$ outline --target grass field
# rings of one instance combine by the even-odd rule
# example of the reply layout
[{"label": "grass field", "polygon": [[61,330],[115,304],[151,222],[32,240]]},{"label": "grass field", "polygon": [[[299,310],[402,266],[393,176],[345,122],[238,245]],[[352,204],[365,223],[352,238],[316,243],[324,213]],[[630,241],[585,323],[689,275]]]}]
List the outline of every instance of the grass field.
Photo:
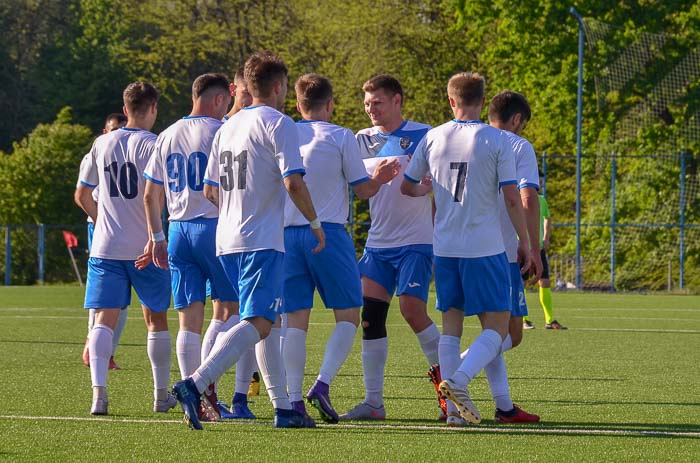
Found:
[{"label": "grass field", "polygon": [[[493,406],[483,374],[469,388],[484,417],[483,424],[453,431],[436,422],[438,412],[432,386],[425,375],[427,365],[415,338],[393,305],[389,320],[390,350],[385,391],[388,419],[383,423],[363,422],[320,426],[312,430],[276,430],[271,427],[272,409],[264,390],[251,407],[258,416],[257,422],[205,424],[205,432],[193,432],[183,425],[179,408],[165,415],[152,414],[152,380],[145,347],[145,328],[138,308],[133,308],[116,357],[124,370],[109,373],[110,417],[94,418],[89,415],[91,396],[89,371],[80,362],[86,328],[86,314],[82,309],[82,289],[74,287],[1,287],[0,293],[0,461],[232,461],[236,457],[248,461],[479,461],[700,461],[700,296],[553,294],[557,318],[571,328],[565,332],[546,331],[535,293],[527,297],[537,329],[526,332],[523,344],[506,355],[514,400],[543,418],[542,424],[525,426],[493,425]],[[336,410],[343,412],[363,398],[359,334],[354,349],[331,389]],[[312,316],[305,388],[311,385],[320,365],[323,347],[332,327],[332,314],[318,309]],[[234,375],[228,372],[220,384],[220,398],[230,399]],[[464,346],[478,333],[476,320],[466,319]],[[172,380],[179,379],[173,347]],[[177,328],[175,312],[170,313],[173,336]],[[430,314],[437,321],[437,312],[430,308]]]}]

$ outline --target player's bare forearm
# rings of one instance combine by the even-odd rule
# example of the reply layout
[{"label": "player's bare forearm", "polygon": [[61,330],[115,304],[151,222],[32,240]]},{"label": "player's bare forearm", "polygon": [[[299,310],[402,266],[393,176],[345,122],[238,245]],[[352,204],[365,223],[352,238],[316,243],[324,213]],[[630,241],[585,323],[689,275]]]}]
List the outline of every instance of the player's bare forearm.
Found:
[{"label": "player's bare forearm", "polygon": [[162,185],[159,185],[150,181],[146,181],[146,186],[144,196],[144,205],[149,229],[151,233],[157,233],[162,232],[161,212],[163,208],[164,200],[164,189]]},{"label": "player's bare forearm", "polygon": [[401,184],[401,193],[408,196],[413,197],[419,197],[424,196],[428,194],[432,191],[432,185],[425,184],[421,183],[415,183],[408,180],[404,178]]},{"label": "player's bare forearm", "polygon": [[506,209],[520,241],[526,243],[530,243],[524,211],[519,194],[515,185],[504,185],[502,188]]},{"label": "player's bare forearm", "polygon": [[543,224],[544,232],[543,241],[547,242],[548,244],[551,240],[552,224],[551,218],[544,218]]},{"label": "player's bare forearm", "polygon": [[540,212],[538,195],[536,190],[532,187],[526,187],[520,190],[520,194],[524,210],[530,246],[533,254],[539,253],[540,249],[539,242],[539,226]]},{"label": "player's bare forearm", "polygon": [[353,191],[357,197],[364,200],[368,199],[376,194],[382,186],[395,178],[400,171],[400,163],[395,159],[385,159],[378,164],[372,176],[369,180],[353,186]]},{"label": "player's bare forearm", "polygon": [[93,188],[91,188],[81,184],[77,188],[74,195],[74,200],[77,205],[82,208],[89,217],[95,222],[97,221],[97,205],[96,201],[92,197]]},{"label": "player's bare forearm", "polygon": [[317,218],[317,214],[314,207],[310,194],[306,185],[302,178],[301,174],[296,173],[288,176],[284,178],[284,185],[288,192],[290,198],[302,215],[310,222]]},{"label": "player's bare forearm", "polygon": [[219,188],[215,186],[205,183],[204,185],[203,192],[205,197],[218,208],[219,206]]}]

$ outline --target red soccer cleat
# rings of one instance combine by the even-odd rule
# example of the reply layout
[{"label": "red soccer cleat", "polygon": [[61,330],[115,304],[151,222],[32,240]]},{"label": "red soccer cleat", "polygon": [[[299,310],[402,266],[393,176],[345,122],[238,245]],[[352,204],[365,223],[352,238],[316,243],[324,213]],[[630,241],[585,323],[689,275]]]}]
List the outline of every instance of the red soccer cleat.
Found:
[{"label": "red soccer cleat", "polygon": [[513,410],[506,412],[499,409],[496,409],[494,421],[497,423],[531,423],[540,421],[540,416],[526,412],[515,403]]},{"label": "red soccer cleat", "polygon": [[439,418],[440,421],[445,421],[447,418],[447,405],[446,400],[440,392],[439,387],[440,382],[442,381],[441,376],[439,364],[435,364],[430,367],[427,374],[434,386],[437,394],[438,405],[441,411]]},{"label": "red soccer cleat", "polygon": [[111,356],[109,362],[109,369],[112,370],[121,370],[121,368],[115,363],[114,358],[115,357]]}]

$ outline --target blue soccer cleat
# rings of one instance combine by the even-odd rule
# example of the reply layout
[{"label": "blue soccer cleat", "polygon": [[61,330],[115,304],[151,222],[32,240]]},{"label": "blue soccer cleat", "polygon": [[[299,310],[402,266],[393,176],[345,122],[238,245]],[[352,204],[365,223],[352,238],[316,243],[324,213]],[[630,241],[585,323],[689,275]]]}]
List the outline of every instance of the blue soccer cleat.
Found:
[{"label": "blue soccer cleat", "polygon": [[332,406],[329,395],[329,385],[321,381],[316,381],[306,395],[306,400],[318,410],[323,421],[327,423],[338,423],[339,417],[337,413]]},{"label": "blue soccer cleat", "polygon": [[201,404],[201,396],[194,382],[191,378],[185,378],[187,379],[174,383],[172,391],[173,394],[179,402],[185,415],[185,422],[187,422],[191,429],[200,430],[204,429],[199,419],[199,412]]},{"label": "blue soccer cleat", "polygon": [[315,421],[310,417],[295,410],[275,409],[274,421],[273,425],[277,428],[315,428]]}]

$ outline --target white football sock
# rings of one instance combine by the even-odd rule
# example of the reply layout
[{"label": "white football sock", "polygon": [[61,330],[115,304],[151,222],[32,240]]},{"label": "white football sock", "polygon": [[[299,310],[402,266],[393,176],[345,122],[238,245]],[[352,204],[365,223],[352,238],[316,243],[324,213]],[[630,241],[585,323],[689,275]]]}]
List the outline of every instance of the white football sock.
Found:
[{"label": "white football sock", "polygon": [[430,323],[432,324],[422,331],[416,334],[422,349],[430,366],[439,362],[438,357],[438,347],[440,339],[440,331],[434,323]]},{"label": "white football sock", "polygon": [[252,376],[255,371],[257,371],[257,365],[255,351],[255,347],[251,346],[241,355],[240,359],[236,364],[236,374],[235,389],[234,393],[239,393],[247,395]]},{"label": "white football sock", "polygon": [[357,328],[353,323],[345,321],[339,321],[336,325],[326,345],[324,357],[317,380],[330,385],[348,356],[352,348],[356,334]]},{"label": "white football sock", "polygon": [[217,342],[207,358],[191,376],[197,386],[199,392],[203,392],[209,385],[214,383],[239,360],[241,356],[246,350],[254,345],[260,340],[260,336],[255,326],[246,321],[242,321],[229,330],[219,336],[219,342]]},{"label": "white football sock", "polygon": [[455,373],[451,377],[454,382],[461,387],[466,387],[473,378],[477,376],[480,371],[497,356],[500,352],[503,341],[499,333],[494,330],[486,329],[478,336],[470,346],[467,354]]},{"label": "white football sock", "polygon": [[388,337],[369,340],[362,340],[362,355],[363,376],[365,388],[365,402],[371,406],[377,408],[383,406],[383,393],[384,375],[385,367],[388,355]]},{"label": "white football sock", "polygon": [[498,355],[488,364],[484,368],[485,373],[497,408],[503,411],[509,411],[513,409],[513,403],[510,396],[506,365],[502,352]]},{"label": "white football sock", "polygon": [[[512,349],[512,339],[510,335],[511,334],[508,334],[502,344],[501,351],[501,353],[504,353],[509,350]],[[469,350],[470,349],[466,349],[461,355],[460,358],[463,360],[466,356]]]},{"label": "white football sock", "polygon": [[292,408],[287,392],[287,388],[285,370],[280,351],[280,328],[273,327],[270,331],[269,336],[256,344],[256,355],[262,378],[265,383],[267,391],[275,409],[284,409],[291,410]]},{"label": "white football sock", "polygon": [[116,325],[114,331],[112,346],[112,356],[114,356],[117,348],[119,344],[122,334],[126,324],[128,315],[128,308],[124,308],[120,310],[120,314]]},{"label": "white football sock", "polygon": [[200,360],[202,364],[209,355],[213,348],[217,338],[222,329],[224,322],[220,321],[221,320],[212,319],[208,327],[202,340],[201,350],[200,354],[201,356]]},{"label": "white football sock", "polygon": [[287,389],[290,401],[299,401],[303,400],[302,392],[306,357],[306,344],[307,332],[301,329],[295,328],[286,328],[286,337],[283,344],[282,358],[283,358],[287,382]]},{"label": "white football sock", "polygon": [[[439,357],[440,371],[442,379],[450,379],[460,364],[459,356],[460,348],[460,338],[455,336],[441,335],[439,343]],[[449,400],[447,400],[447,408],[448,414],[453,413],[458,413],[456,406]]]},{"label": "white football sock", "polygon": [[108,367],[112,349],[113,330],[107,326],[102,324],[95,324],[90,332],[89,341],[90,366],[91,378],[93,387],[106,387]]},{"label": "white football sock", "polygon": [[280,317],[280,352],[282,356],[282,351],[286,337],[287,327],[287,314],[281,314]]},{"label": "white football sock", "polygon": [[171,339],[169,331],[160,331],[156,332],[149,332],[147,336],[147,351],[151,364],[154,381],[154,396],[156,400],[163,400],[167,399],[167,392],[169,384],[169,379],[171,363]]},{"label": "white football sock", "polygon": [[197,333],[182,330],[178,332],[176,339],[176,353],[182,380],[188,377],[199,367],[201,361],[200,342],[201,336]]}]

